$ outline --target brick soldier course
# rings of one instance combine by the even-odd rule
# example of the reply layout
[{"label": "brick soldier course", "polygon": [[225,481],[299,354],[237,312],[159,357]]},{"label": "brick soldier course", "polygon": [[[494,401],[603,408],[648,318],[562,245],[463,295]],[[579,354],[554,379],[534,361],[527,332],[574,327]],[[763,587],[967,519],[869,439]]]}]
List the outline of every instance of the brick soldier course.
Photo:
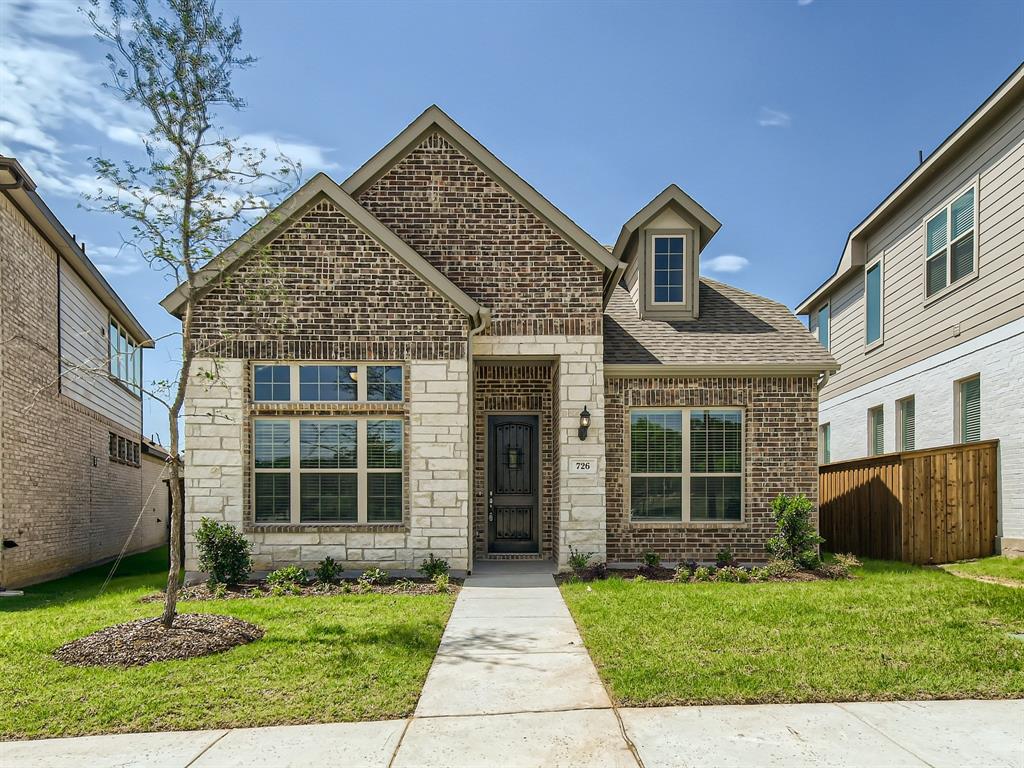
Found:
[{"label": "brick soldier course", "polygon": [[[720,224],[678,188],[672,186],[628,222],[615,248],[601,246],[437,108],[433,106],[340,186],[320,173],[205,272],[195,307],[197,357],[186,401],[187,571],[197,570],[191,534],[203,516],[221,519],[243,529],[253,543],[257,571],[294,563],[309,567],[329,555],[353,570],[375,565],[397,571],[413,570],[431,554],[446,558],[456,571],[471,569],[475,560],[509,556],[551,559],[564,569],[572,547],[613,563],[635,561],[649,547],[672,559],[710,559],[726,544],[744,560],[762,560],[769,498],[780,492],[816,494],[816,376],[835,367],[831,358],[782,305],[695,276],[700,253]],[[287,520],[256,520],[252,425],[263,418],[357,419],[378,417],[403,420],[402,520],[303,522],[302,500],[287,496]],[[743,519],[737,521],[640,523],[630,518],[629,408],[656,405],[744,409]],[[506,556],[495,548],[487,457],[488,416],[537,416],[537,505],[523,507],[531,516],[537,549]],[[293,392],[286,403],[254,400],[253,364],[318,364],[401,364],[404,385],[400,401],[307,401]],[[638,302],[639,282],[654,272],[647,239],[662,230],[685,240],[686,291],[700,290],[700,301],[662,307],[651,317]],[[181,286],[162,303],[172,314],[182,311],[187,289]],[[584,409],[591,421],[584,437],[579,426]]]}]

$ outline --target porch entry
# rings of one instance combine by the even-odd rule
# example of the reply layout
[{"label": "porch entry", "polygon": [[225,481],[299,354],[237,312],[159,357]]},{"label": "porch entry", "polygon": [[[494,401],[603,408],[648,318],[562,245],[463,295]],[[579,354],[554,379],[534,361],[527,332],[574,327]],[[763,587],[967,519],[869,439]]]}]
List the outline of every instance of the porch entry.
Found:
[{"label": "porch entry", "polygon": [[488,415],[487,510],[488,530],[487,553],[539,553],[539,417],[535,415]]}]

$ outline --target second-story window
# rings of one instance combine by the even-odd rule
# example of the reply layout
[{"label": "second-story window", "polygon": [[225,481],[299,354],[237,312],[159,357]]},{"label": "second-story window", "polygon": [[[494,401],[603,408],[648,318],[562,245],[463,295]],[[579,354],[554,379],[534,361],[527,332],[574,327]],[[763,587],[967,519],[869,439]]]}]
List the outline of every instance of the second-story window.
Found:
[{"label": "second-story window", "polygon": [[652,286],[654,303],[660,304],[679,303],[684,302],[684,268],[685,236],[653,236]]},{"label": "second-story window", "polygon": [[865,342],[868,347],[881,342],[882,337],[882,297],[883,293],[882,278],[882,268],[883,260],[879,258],[867,267],[865,274]]},{"label": "second-story window", "polygon": [[124,384],[136,395],[141,395],[142,373],[142,353],[133,337],[115,320],[111,318],[109,324],[109,371],[112,376]]},{"label": "second-story window", "polygon": [[925,287],[926,297],[931,297],[960,280],[975,273],[976,251],[975,222],[976,190],[972,186],[926,220],[926,264]]},{"label": "second-story window", "polygon": [[817,319],[817,332],[819,341],[827,351],[830,347],[830,304],[826,304],[818,310]]}]

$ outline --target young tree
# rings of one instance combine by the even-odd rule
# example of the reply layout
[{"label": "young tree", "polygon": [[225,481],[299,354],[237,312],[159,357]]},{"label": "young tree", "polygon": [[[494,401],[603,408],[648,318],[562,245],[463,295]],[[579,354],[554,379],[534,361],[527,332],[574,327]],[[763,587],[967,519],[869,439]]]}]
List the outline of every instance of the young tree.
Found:
[{"label": "young tree", "polygon": [[[126,239],[155,270],[172,275],[176,282],[187,286],[187,300],[181,314],[181,366],[175,378],[146,387],[146,393],[167,406],[172,504],[171,541],[179,541],[183,524],[179,422],[192,363],[197,351],[193,334],[194,303],[199,293],[196,277],[201,268],[235,239],[240,231],[270,209],[270,201],[293,187],[301,177],[301,166],[280,154],[269,159],[266,152],[227,135],[217,123],[217,112],[244,108],[244,101],[233,91],[232,76],[256,61],[242,52],[242,34],[238,19],[226,24],[212,0],[164,0],[154,9],[148,0],[110,0],[106,8],[94,0],[86,13],[99,40],[109,46],[110,81],[105,84],[148,117],[150,128],[141,140],[146,155],[143,161],[91,158],[101,186],[94,199],[102,209],[125,218],[132,234]],[[174,622],[181,564],[177,546],[172,545],[162,624],[169,628]]]}]

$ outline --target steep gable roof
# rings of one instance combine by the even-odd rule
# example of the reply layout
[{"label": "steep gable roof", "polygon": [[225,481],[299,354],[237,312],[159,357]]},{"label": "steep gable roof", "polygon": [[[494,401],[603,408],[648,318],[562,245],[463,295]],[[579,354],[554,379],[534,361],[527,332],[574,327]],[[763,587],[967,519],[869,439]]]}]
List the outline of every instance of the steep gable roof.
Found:
[{"label": "steep gable roof", "polygon": [[630,240],[639,229],[665,208],[674,206],[680,208],[698,222],[701,228],[698,249],[698,254],[722,226],[720,222],[675,184],[671,184],[635,214],[623,226],[612,250],[613,255],[618,261],[623,258]]},{"label": "steep gable roof", "polygon": [[440,131],[463,152],[525,205],[544,220],[597,265],[612,273],[618,266],[617,260],[586,232],[481,144],[438,107],[432,104],[405,129],[341,184],[342,189],[355,198],[423,141],[425,137],[436,131]]},{"label": "steep gable roof", "polygon": [[[471,318],[478,319],[488,311],[466,294],[348,194],[326,174],[318,173],[197,273],[196,286],[202,292],[215,284],[220,277],[241,265],[254,249],[276,237],[315,200],[325,197],[335,203],[353,223],[389,251],[435,291]],[[174,315],[179,315],[187,300],[189,287],[184,282],[161,301],[161,306]]]}]

